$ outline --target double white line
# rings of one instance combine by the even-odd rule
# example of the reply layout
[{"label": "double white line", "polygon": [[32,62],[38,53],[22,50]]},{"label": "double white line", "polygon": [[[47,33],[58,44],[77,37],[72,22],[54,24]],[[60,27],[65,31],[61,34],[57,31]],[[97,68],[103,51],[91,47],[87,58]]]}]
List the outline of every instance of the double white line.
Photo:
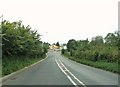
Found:
[{"label": "double white line", "polygon": [[[86,85],[82,82],[73,74],[68,70],[62,62],[58,59],[59,60],[59,64],[58,62],[55,58],[55,60],[58,66],[61,70],[67,77],[70,81],[75,87],[80,87],[74,82],[76,81],[72,81],[74,80],[65,72],[67,72],[76,80],[84,87],[86,87]],[[64,69],[63,70],[63,68],[64,68]]]}]

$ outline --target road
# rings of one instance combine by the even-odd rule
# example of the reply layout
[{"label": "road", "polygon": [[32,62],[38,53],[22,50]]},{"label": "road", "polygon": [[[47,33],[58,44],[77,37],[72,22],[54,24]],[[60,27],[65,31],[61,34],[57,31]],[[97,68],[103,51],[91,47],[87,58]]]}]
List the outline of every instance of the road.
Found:
[{"label": "road", "polygon": [[[88,85],[97,85],[96,87],[98,87],[98,85],[106,85],[106,86],[110,87],[111,84],[111,87],[115,87],[114,85],[118,85],[118,75],[110,72],[98,69],[88,66],[84,65],[68,59],[68,58],[63,57],[60,53],[61,52],[52,51],[52,50],[48,52],[48,58],[41,62],[29,68],[10,78],[3,82],[3,85],[64,85],[68,86],[72,85],[76,87],[79,85],[81,87],[88,87]],[[116,86],[117,87],[119,86]]]}]

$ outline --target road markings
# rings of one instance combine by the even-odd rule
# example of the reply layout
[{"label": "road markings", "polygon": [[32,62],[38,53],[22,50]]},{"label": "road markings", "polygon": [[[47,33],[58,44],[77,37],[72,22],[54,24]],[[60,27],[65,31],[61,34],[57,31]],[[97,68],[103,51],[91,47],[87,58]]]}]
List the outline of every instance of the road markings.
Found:
[{"label": "road markings", "polygon": [[[59,60],[60,64],[58,63],[58,61],[55,59],[56,62],[58,66],[61,70],[64,73],[70,81],[76,87],[79,87],[73,80],[66,72],[68,72],[74,79],[77,80],[83,87],[86,87],[84,83],[80,81],[77,77],[73,74],[65,67],[65,65]],[[64,67],[64,69],[62,67]],[[65,69],[65,70],[64,70]]]},{"label": "road markings", "polygon": [[63,63],[59,60],[62,65],[64,66],[65,70],[69,72],[71,75],[72,77],[73,75],[73,78],[77,80],[79,83],[85,87],[86,87],[84,83],[79,80],[76,76],[67,69]]},{"label": "road markings", "polygon": [[67,77],[73,85],[77,86],[77,85],[71,78],[61,67],[57,61],[55,58],[55,60],[58,66]]}]

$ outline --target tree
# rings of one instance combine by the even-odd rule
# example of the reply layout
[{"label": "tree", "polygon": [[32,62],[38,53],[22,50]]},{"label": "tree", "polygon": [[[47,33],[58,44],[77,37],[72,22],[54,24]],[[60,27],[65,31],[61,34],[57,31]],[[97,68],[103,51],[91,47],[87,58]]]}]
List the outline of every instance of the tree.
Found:
[{"label": "tree", "polygon": [[61,52],[61,54],[64,54],[65,53],[65,49],[62,49]]},{"label": "tree", "polygon": [[76,48],[76,40],[72,39],[68,41],[67,45],[68,51],[73,50],[77,49]]},{"label": "tree", "polygon": [[77,43],[77,49],[82,50],[88,49],[89,48],[89,44],[88,46],[89,42],[87,38],[86,40],[78,40]]},{"label": "tree", "polygon": [[105,42],[103,42],[103,37],[101,36],[97,36],[92,38],[90,43],[93,45],[101,45]]},{"label": "tree", "polygon": [[113,46],[117,46],[118,42],[118,36],[117,38],[118,35],[116,31],[116,33],[117,35],[116,35],[113,33],[108,33],[106,37],[105,38],[105,43],[108,45]]},{"label": "tree", "polygon": [[2,49],[3,56],[17,55],[20,56],[18,55],[32,56],[36,56],[44,54],[45,54],[46,51],[47,52],[48,44],[47,46],[46,43],[44,47],[47,47],[47,48],[44,48],[45,49],[45,52],[44,52],[42,52],[42,43],[44,42],[40,41],[40,35],[36,32],[38,31],[34,31],[30,29],[32,28],[28,25],[27,27],[23,25],[21,21],[15,22],[3,21],[2,24],[2,32],[3,38],[2,36],[2,41],[3,47],[2,45],[3,51]]},{"label": "tree", "polygon": [[56,46],[58,46],[59,48],[60,45],[58,41],[56,44]]}]

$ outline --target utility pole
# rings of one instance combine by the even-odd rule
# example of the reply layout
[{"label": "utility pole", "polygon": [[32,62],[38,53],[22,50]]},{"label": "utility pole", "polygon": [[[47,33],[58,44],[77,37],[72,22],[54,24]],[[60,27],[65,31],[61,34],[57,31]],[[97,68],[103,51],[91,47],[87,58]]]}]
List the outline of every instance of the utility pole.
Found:
[{"label": "utility pole", "polygon": [[[44,48],[43,50],[44,45],[42,41],[42,52],[44,52]],[[46,32],[43,34],[41,35],[43,38],[44,34],[49,32]]]},{"label": "utility pole", "polygon": [[0,17],[2,20],[3,23],[3,15],[0,16]]},{"label": "utility pole", "polygon": [[2,32],[2,25],[3,19],[3,15],[1,15],[0,18],[2,19],[1,22],[1,27],[0,25],[1,29],[1,34]]},{"label": "utility pole", "polygon": [[[3,16],[4,15],[0,16],[0,20],[1,18],[2,20],[0,23],[1,23],[0,26],[1,24],[0,29],[0,70],[2,71],[2,24],[3,20]],[[0,87],[2,86],[2,83],[1,85],[2,81],[1,78],[0,80]],[[1,71],[0,74],[0,78],[2,77],[2,73]]]},{"label": "utility pole", "polygon": [[0,26],[1,24],[0,29],[0,46],[2,46],[2,25],[3,19],[3,15],[0,16],[0,17],[2,20],[1,19],[1,23]]}]

